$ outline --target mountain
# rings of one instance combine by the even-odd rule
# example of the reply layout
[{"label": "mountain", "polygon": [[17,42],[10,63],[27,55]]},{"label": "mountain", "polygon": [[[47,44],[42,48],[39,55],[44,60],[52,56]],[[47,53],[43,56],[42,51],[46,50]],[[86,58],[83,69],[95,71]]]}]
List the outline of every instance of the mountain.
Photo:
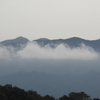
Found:
[{"label": "mountain", "polygon": [[[46,38],[42,38],[35,40],[32,41],[33,42],[38,42],[36,43],[43,47],[47,45],[52,46],[50,47],[55,47],[60,44],[65,44],[72,48],[75,47],[79,47],[82,43],[93,48],[95,51],[100,51],[100,39],[96,40],[86,40],[81,38],[75,37],[71,37],[73,38],[63,39],[57,39],[51,40]],[[7,40],[0,42],[1,45],[7,46],[20,47],[20,45],[25,44],[29,42],[30,42],[28,39],[20,36],[21,37],[18,37],[14,39]]]},{"label": "mountain", "polygon": [[15,47],[21,44],[25,44],[30,41],[28,39],[21,36],[19,37],[18,37],[14,39],[7,40],[0,42],[1,45],[7,46],[11,46]]},{"label": "mountain", "polygon": [[[65,94],[67,94],[71,92],[78,92],[83,91],[93,97],[99,97],[100,99],[100,58],[91,60],[73,60],[67,59],[69,60],[63,59],[29,59],[19,59],[19,55],[17,57],[16,55],[21,53],[22,55],[25,55],[29,53],[31,51],[29,50],[26,52],[22,53],[23,50],[21,52],[17,52],[17,53],[12,51],[10,52],[6,52],[9,50],[6,50],[6,49],[1,47],[0,56],[0,85],[9,84],[11,84],[27,90],[31,89],[37,91],[39,94],[44,95],[48,94],[57,97],[59,97]],[[38,45],[45,47],[43,46],[50,45],[51,47],[55,47],[60,44],[66,44],[71,47],[79,47],[81,43],[85,43],[84,44],[91,47],[95,50],[100,52],[100,39],[96,40],[87,40],[76,37],[72,37],[74,38],[64,39],[58,39],[52,40],[44,38],[36,39],[38,40],[33,40],[33,42],[37,42]],[[8,47],[7,49],[9,49],[8,45],[9,46],[13,46],[15,48],[19,48],[18,51],[22,45],[24,44],[24,48],[28,42],[31,42],[29,40],[23,37],[18,37],[18,38],[10,40],[7,40],[0,42],[0,44]],[[5,57],[4,58],[8,57],[8,60],[4,59],[1,58]],[[37,54],[38,52],[37,48],[35,51],[36,52],[37,49]],[[32,45],[30,46],[34,46],[36,45]],[[34,49],[35,48],[31,49],[34,50]],[[32,54],[35,55],[35,54],[36,53]],[[6,55],[7,53],[7,57]],[[14,53],[14,57],[13,55]],[[10,58],[11,56],[11,60]]]},{"label": "mountain", "polygon": [[49,44],[51,47],[55,47],[55,43],[57,45],[62,44],[66,44],[70,47],[79,47],[80,45],[80,44],[84,43],[84,44],[93,48],[94,50],[99,51],[100,51],[100,39],[96,40],[90,40],[92,41],[83,39],[76,37],[71,37],[73,38],[63,39],[59,39],[51,40],[44,38],[42,38],[35,40],[32,41],[35,42],[33,41],[37,42],[40,46],[44,46]]},{"label": "mountain", "polygon": [[[29,90],[30,89],[38,92],[39,94],[44,95],[48,94],[56,97],[59,97],[65,94],[67,95],[70,92],[76,92],[74,91],[79,92],[84,91],[90,95],[90,96],[95,97],[99,97],[100,99],[100,94],[99,96],[100,90],[100,86],[99,88],[100,82],[100,73],[98,72],[96,72],[92,70],[92,71],[87,72],[86,74],[78,75],[69,74],[61,75],[48,74],[43,72],[35,72],[37,71],[29,72],[20,72],[13,74],[0,77],[0,83],[1,85],[8,84],[12,84],[13,86],[17,86],[26,90]],[[94,77],[91,77],[92,76]]]}]

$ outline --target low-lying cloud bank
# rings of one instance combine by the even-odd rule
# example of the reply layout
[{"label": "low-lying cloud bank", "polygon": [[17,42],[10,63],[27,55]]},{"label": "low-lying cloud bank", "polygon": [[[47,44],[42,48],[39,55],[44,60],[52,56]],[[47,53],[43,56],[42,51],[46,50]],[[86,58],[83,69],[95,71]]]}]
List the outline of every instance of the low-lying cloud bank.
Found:
[{"label": "low-lying cloud bank", "polygon": [[0,46],[0,59],[12,60],[13,59],[59,59],[64,60],[62,59],[67,60],[94,60],[99,58],[99,52],[98,54],[95,50],[94,52],[94,49],[83,44],[79,45],[81,46],[79,47],[72,48],[66,45],[62,44],[58,45],[56,48],[52,48],[48,45],[44,46],[46,47],[41,47],[36,43],[28,43],[25,48],[20,50],[16,52],[15,52],[13,47],[10,47]]},{"label": "low-lying cloud bank", "polygon": [[75,73],[84,73],[90,70],[96,70],[100,72],[100,66],[99,68],[100,62],[100,60],[99,53],[95,51],[90,47],[87,46],[83,44],[80,45],[80,47],[74,48],[74,47],[72,48],[67,45],[63,44],[56,46],[56,48],[51,48],[50,45],[47,45],[44,47],[39,46],[37,43],[28,43],[25,47],[23,46],[21,47],[23,48],[17,51],[16,50],[15,48],[11,47],[0,46],[0,76],[9,74],[21,71],[31,71],[44,72],[54,74],[58,74]]},{"label": "low-lying cloud bank", "polygon": [[[34,43],[28,43],[24,48],[17,51],[16,50],[15,48],[11,47],[0,46],[0,84],[4,85],[5,84],[13,84],[14,86],[18,86],[23,88],[26,89],[32,89],[44,95],[46,93],[57,96],[74,91],[83,91],[83,90],[88,93],[92,94],[97,97],[100,90],[99,88],[100,80],[100,61],[99,54],[90,47],[87,46],[83,44],[80,45],[80,47],[74,48],[72,48],[66,45],[62,44],[58,45],[56,48],[52,48],[48,45],[44,47],[40,47],[38,44]],[[96,88],[97,93],[94,94],[94,89]],[[57,91],[62,90],[60,93]],[[90,84],[89,86],[87,85]],[[94,83],[95,81],[95,85]],[[42,85],[42,89],[41,87]]]}]

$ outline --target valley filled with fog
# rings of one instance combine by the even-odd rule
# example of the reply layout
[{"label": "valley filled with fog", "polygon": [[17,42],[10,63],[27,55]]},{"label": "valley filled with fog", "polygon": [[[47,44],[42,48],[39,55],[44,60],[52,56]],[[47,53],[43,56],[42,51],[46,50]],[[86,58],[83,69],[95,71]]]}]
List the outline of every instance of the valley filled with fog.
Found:
[{"label": "valley filled with fog", "polygon": [[100,71],[99,65],[100,63],[100,56],[99,52],[97,52],[92,48],[84,44],[80,44],[80,47],[76,47],[72,48],[67,45],[63,44],[58,45],[54,48],[53,48],[48,45],[44,46],[46,47],[41,47],[36,43],[26,43],[28,44],[24,47],[25,46],[21,46],[21,49],[16,51],[15,52],[14,47],[10,46],[0,46],[0,54],[1,74],[0,72],[1,76],[3,73],[4,75],[8,73],[13,73],[19,71],[34,71],[45,72],[55,74],[60,74],[73,73],[77,73],[75,74],[86,72],[90,70],[95,70]]},{"label": "valley filled with fog", "polygon": [[49,94],[58,97],[73,91],[77,92],[84,91],[93,97],[100,97],[99,92],[100,94],[100,87],[99,89],[100,79],[100,53],[95,50],[90,46],[88,46],[83,43],[82,43],[77,47],[71,47],[68,45],[63,43],[61,44],[55,45],[57,44],[51,44],[55,46],[53,47],[52,48],[50,44],[44,46],[40,46],[37,42],[29,42],[26,44],[21,44],[19,49],[17,49],[11,45],[9,46],[0,45],[0,83],[1,85],[10,84],[17,86],[18,86],[27,90],[32,89],[36,91],[42,95]]}]

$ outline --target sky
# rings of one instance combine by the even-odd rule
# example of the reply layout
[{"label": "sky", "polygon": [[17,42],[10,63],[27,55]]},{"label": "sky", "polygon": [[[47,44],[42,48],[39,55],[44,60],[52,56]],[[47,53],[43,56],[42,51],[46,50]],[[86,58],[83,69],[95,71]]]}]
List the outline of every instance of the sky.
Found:
[{"label": "sky", "polygon": [[[100,39],[100,0],[0,0],[0,41],[11,39],[21,36],[28,38],[30,40],[32,40],[40,38],[57,39],[62,38],[64,39],[72,37],[78,37],[90,40]],[[78,47],[74,48],[66,47],[63,44],[59,45],[55,48],[54,49],[49,46],[42,48],[39,45],[30,43],[25,46],[27,47],[15,52],[13,47],[9,46],[7,47],[0,45],[0,76],[10,74],[21,71],[31,71],[44,72],[52,74],[62,74],[71,73],[80,74],[93,70],[99,71],[100,73],[100,53],[96,52],[94,49],[83,44]],[[99,89],[99,85],[97,85],[97,90]],[[91,87],[94,84],[90,84]],[[94,95],[94,90],[92,91]]]},{"label": "sky", "polygon": [[99,39],[100,37],[100,0],[0,0],[0,41],[2,41],[8,39],[12,39],[21,36],[28,38],[30,40],[32,40],[40,38],[57,39],[62,38],[64,39],[72,37],[78,37],[91,40]]}]

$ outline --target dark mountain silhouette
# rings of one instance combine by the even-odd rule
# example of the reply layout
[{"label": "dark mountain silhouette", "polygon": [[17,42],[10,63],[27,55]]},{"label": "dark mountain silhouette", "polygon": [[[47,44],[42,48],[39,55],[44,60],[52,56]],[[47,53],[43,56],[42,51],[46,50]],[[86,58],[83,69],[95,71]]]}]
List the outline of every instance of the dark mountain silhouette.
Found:
[{"label": "dark mountain silhouette", "polygon": [[0,44],[4,45],[5,46],[11,46],[15,47],[21,44],[25,44],[30,41],[28,39],[21,36],[19,37],[18,37],[14,39],[7,40],[0,42]]},{"label": "dark mountain silhouette", "polygon": [[[37,42],[40,46],[44,46],[49,45],[52,47],[54,47],[60,44],[66,44],[70,47],[72,48],[75,47],[79,47],[82,43],[93,48],[95,51],[100,51],[100,39],[96,40],[86,40],[81,38],[75,37],[71,37],[73,38],[63,39],[57,39],[51,40],[46,38],[42,38],[35,40],[33,40],[33,42]],[[21,37],[17,37],[16,39],[7,40],[0,42],[1,45],[8,46],[19,47],[19,45],[28,43],[29,42],[30,42],[28,39],[20,36]]]},{"label": "dark mountain silhouette", "polygon": [[82,43],[93,48],[94,50],[99,51],[100,51],[100,39],[96,40],[87,40],[76,37],[71,37],[73,38],[63,39],[59,39],[51,40],[44,38],[40,39],[42,38],[35,40],[32,41],[35,42],[33,41],[37,42],[40,46],[44,46],[50,44],[51,47],[54,47],[55,44],[59,45],[60,44],[67,44],[68,46],[73,48],[74,47],[79,47]]}]

